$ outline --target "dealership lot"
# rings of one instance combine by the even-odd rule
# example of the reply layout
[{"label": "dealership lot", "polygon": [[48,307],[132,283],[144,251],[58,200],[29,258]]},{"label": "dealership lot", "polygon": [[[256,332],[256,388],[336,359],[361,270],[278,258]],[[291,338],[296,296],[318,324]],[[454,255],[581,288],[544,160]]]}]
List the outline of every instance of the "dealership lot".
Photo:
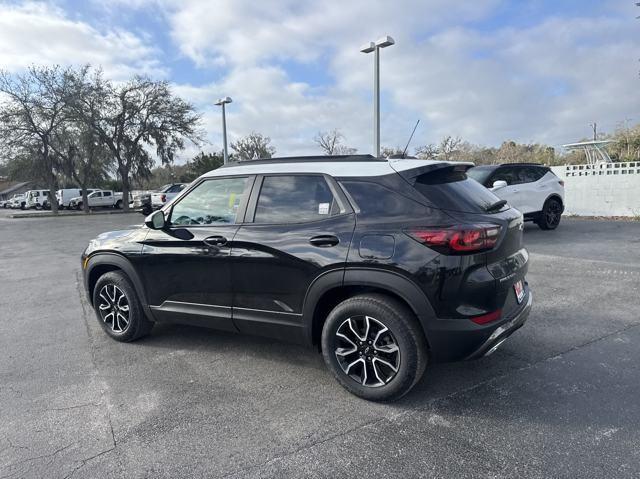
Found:
[{"label": "dealership lot", "polygon": [[614,222],[565,219],[557,231],[545,232],[530,224],[525,229],[525,241],[532,255],[529,278],[535,301],[530,321],[492,356],[473,362],[430,366],[420,384],[400,402],[389,404],[367,403],[345,392],[331,377],[317,352],[268,340],[175,325],[157,325],[151,336],[133,344],[119,344],[104,336],[82,292],[79,256],[87,241],[99,233],[142,221],[137,214],[92,215],[87,217],[12,219],[0,212],[0,477],[363,477],[367,476],[540,477],[637,477],[640,473],[640,229],[639,222]]}]

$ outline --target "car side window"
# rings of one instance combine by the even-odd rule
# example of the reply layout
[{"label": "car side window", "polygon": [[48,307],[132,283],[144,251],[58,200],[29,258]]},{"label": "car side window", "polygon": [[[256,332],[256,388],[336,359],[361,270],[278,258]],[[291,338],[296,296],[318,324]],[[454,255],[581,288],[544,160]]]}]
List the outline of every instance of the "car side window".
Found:
[{"label": "car side window", "polygon": [[425,207],[415,201],[405,197],[382,185],[367,181],[347,180],[340,183],[351,197],[363,215],[374,217],[389,217],[425,215]]},{"label": "car side window", "polygon": [[515,185],[521,183],[517,167],[500,167],[492,176],[490,183],[491,187],[495,181],[505,181],[509,185]]},{"label": "car side window", "polygon": [[221,178],[206,180],[201,183],[174,205],[171,212],[170,221],[171,225],[210,225],[233,224],[237,222],[237,213],[244,198],[248,177],[238,177],[236,178]]},{"label": "car side window", "polygon": [[111,192],[104,192],[103,196],[105,197],[110,196],[111,196]]},{"label": "car side window", "polygon": [[525,183],[535,182],[542,178],[546,174],[547,170],[546,168],[535,166],[532,166],[523,168],[521,174],[522,182]]},{"label": "car side window", "polygon": [[323,219],[335,214],[339,213],[339,208],[331,190],[324,177],[319,175],[293,175],[289,176],[266,176],[263,181],[257,203],[254,219],[254,223],[271,224],[280,224],[306,222]]}]

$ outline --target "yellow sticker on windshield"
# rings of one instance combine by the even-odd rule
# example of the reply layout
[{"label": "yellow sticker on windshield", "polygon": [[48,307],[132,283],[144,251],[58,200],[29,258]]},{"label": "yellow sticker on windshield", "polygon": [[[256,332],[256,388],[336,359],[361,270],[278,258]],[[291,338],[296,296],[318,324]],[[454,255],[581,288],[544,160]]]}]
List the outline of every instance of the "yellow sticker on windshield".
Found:
[{"label": "yellow sticker on windshield", "polygon": [[236,194],[237,193],[231,193],[229,197],[229,202],[228,204],[229,208],[233,208],[234,204],[235,204]]}]

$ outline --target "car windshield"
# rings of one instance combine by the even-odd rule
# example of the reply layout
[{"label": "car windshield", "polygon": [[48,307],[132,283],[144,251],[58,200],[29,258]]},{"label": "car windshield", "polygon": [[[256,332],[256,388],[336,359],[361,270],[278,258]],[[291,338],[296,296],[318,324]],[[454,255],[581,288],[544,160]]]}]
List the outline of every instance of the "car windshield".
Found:
[{"label": "car windshield", "polygon": [[157,192],[158,192],[162,193],[167,191],[167,190],[173,186],[173,184],[167,184],[158,189]]},{"label": "car windshield", "polygon": [[467,170],[467,176],[477,181],[482,184],[484,184],[491,174],[495,170],[495,166],[478,166]]}]

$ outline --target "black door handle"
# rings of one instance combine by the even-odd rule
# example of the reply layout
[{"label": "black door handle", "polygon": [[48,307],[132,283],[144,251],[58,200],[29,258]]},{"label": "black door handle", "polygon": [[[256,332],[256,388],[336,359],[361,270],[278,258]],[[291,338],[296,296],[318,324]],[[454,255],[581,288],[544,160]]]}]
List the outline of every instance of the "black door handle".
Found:
[{"label": "black door handle", "polygon": [[212,247],[216,247],[221,246],[227,243],[227,239],[225,237],[221,236],[212,236],[205,238],[203,241],[205,245]]},{"label": "black door handle", "polygon": [[309,243],[314,246],[323,247],[330,247],[335,246],[339,244],[339,240],[336,236],[330,235],[319,235],[313,237],[309,239]]}]

